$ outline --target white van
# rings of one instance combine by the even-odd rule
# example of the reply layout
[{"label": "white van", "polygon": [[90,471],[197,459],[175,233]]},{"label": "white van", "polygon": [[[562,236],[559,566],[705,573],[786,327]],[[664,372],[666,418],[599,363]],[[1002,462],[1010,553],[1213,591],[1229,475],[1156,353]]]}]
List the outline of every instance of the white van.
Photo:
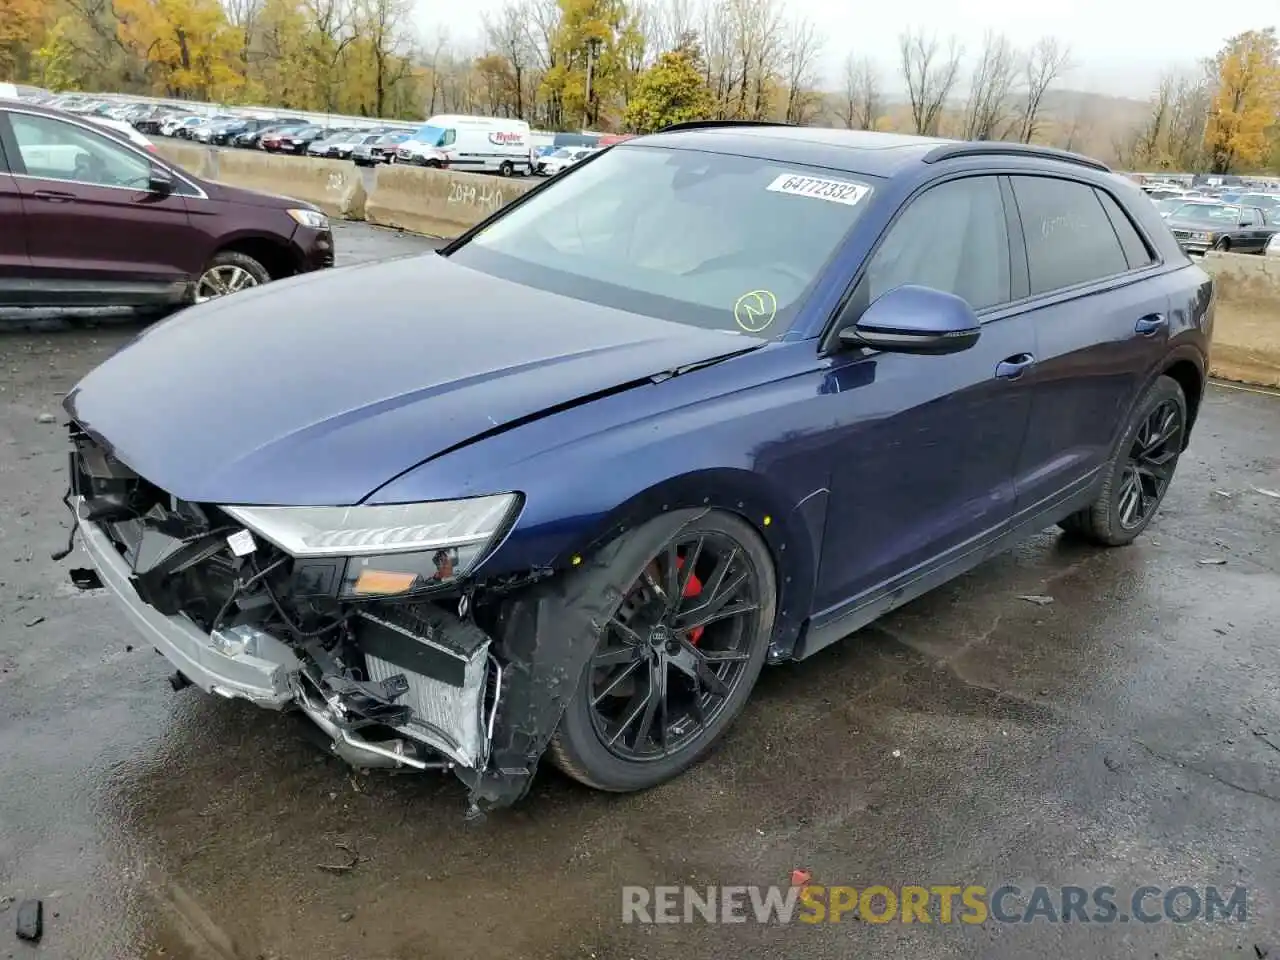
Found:
[{"label": "white van", "polygon": [[399,147],[395,161],[427,166],[442,166],[466,172],[491,172],[506,176],[532,174],[534,166],[532,140],[529,125],[522,120],[458,115],[437,115],[432,117]]}]

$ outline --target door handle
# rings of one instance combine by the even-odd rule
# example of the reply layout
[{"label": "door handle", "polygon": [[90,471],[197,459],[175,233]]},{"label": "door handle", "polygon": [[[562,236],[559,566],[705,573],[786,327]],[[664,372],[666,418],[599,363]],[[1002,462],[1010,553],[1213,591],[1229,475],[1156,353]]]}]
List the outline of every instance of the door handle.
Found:
[{"label": "door handle", "polygon": [[1018,380],[1035,362],[1034,356],[1028,353],[1022,353],[1007,358],[999,363],[995,370],[995,376],[1000,379],[1011,380]]},{"label": "door handle", "polygon": [[1150,337],[1168,328],[1168,320],[1165,314],[1155,313],[1142,317],[1135,325],[1135,332],[1140,335]]},{"label": "door handle", "polygon": [[57,191],[45,190],[37,190],[31,195],[35,198],[44,201],[58,203],[73,202],[76,198],[74,194]]}]

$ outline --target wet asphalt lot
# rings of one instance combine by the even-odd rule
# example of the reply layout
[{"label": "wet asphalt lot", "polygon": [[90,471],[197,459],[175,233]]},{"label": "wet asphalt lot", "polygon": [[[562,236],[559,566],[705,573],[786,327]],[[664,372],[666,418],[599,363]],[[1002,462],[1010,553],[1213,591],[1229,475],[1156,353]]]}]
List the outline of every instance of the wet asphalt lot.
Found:
[{"label": "wet asphalt lot", "polygon": [[[1047,533],[802,664],[767,671],[741,721],[710,760],[673,784],[630,798],[593,794],[546,770],[522,806],[474,825],[462,822],[464,791],[452,777],[356,776],[313,746],[302,721],[168,687],[166,663],[142,644],[102,593],[78,594],[65,577],[81,553],[58,565],[48,557],[65,542],[63,427],[38,418],[58,411],[59,395],[139,329],[128,320],[11,319],[0,321],[0,897],[44,897],[46,935],[37,949],[13,937],[14,906],[0,906],[0,958],[256,960],[460,958],[981,957],[1280,957],[1280,662],[1280,501],[1254,489],[1280,491],[1280,398],[1221,386],[1209,389],[1195,438],[1155,527],[1133,548],[1098,553]],[[1248,923],[959,925],[622,925],[621,884],[787,884],[795,867],[824,884],[1082,885],[1248,885]],[[419,250],[426,241],[343,224],[337,242],[346,262]],[[350,861],[334,843],[348,843],[362,860],[340,875],[317,866]],[[1018,599],[1026,594],[1052,596],[1047,606]]]}]

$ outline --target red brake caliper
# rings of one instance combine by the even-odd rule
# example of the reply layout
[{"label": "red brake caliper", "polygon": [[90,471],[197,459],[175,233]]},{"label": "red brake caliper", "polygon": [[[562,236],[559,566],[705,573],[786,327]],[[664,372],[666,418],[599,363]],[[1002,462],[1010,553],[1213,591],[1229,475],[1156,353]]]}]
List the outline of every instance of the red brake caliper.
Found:
[{"label": "red brake caliper", "polygon": [[[690,573],[682,594],[683,598],[690,598],[697,597],[702,592],[703,584],[694,571]],[[689,633],[689,639],[691,643],[696,645],[699,641],[705,627],[700,626],[692,629]],[[685,557],[677,557],[677,569],[682,571],[685,561]]]}]

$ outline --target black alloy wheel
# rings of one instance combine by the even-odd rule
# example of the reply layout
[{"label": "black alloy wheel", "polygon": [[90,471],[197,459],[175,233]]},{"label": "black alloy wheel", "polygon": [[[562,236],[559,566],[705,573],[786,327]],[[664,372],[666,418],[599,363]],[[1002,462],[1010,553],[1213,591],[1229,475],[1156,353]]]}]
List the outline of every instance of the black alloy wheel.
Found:
[{"label": "black alloy wheel", "polygon": [[1146,525],[1164,496],[1172,477],[1183,442],[1185,410],[1174,398],[1162,400],[1146,415],[1134,437],[1121,476],[1117,493],[1118,518],[1122,527],[1132,530]]},{"label": "black alloy wheel", "polygon": [[552,745],[552,757],[568,774],[596,788],[619,791],[643,789],[669,779],[703,756],[744,705],[763,664],[772,635],[776,603],[776,580],[771,556],[756,531],[737,516],[711,511],[684,528],[646,563],[624,594],[607,624]]}]

